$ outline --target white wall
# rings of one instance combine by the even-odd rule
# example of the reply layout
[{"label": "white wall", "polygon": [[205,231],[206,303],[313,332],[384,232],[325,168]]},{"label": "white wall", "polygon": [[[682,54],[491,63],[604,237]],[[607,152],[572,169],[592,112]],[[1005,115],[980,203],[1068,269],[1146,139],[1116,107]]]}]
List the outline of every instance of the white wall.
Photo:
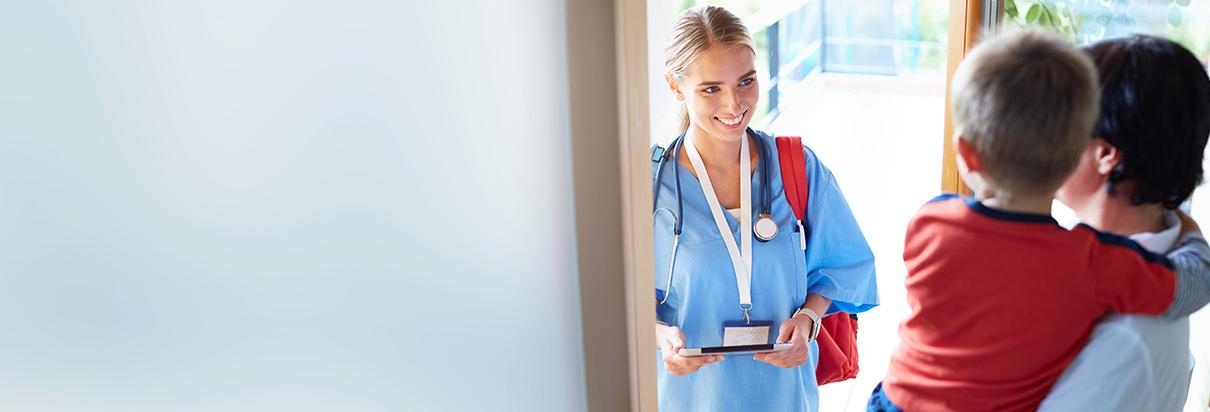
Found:
[{"label": "white wall", "polygon": [[570,174],[564,2],[558,1],[235,1],[175,2],[127,0],[76,2],[49,1],[7,2],[0,21],[0,411],[582,410],[585,406]]}]

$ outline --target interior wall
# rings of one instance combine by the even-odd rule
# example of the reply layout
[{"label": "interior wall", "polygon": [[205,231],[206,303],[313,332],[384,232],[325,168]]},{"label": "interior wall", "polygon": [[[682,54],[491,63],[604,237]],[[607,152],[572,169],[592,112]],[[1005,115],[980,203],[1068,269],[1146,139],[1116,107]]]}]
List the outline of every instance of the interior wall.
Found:
[{"label": "interior wall", "polygon": [[586,404],[573,207],[565,3],[561,1],[247,1],[169,2],[119,0],[96,3],[48,0],[10,3],[0,17],[0,338],[0,409],[37,411],[582,410]]}]

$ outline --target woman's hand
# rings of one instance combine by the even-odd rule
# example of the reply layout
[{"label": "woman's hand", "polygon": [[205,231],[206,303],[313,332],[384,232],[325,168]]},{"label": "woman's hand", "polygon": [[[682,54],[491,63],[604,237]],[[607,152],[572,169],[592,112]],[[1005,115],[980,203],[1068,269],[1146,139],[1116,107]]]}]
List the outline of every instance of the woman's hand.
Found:
[{"label": "woman's hand", "polygon": [[719,355],[687,357],[679,355],[679,350],[685,347],[684,336],[679,327],[656,324],[656,331],[657,343],[662,353],[665,369],[669,373],[675,376],[681,376],[695,372],[705,365],[723,360],[723,356]]},{"label": "woman's hand", "polygon": [[800,366],[806,363],[809,352],[809,346],[808,337],[813,326],[813,320],[807,316],[794,316],[781,324],[777,343],[792,343],[792,347],[787,350],[776,352],[755,354],[754,359],[782,368],[791,368]]},{"label": "woman's hand", "polygon": [[1200,228],[1196,222],[1189,216],[1182,211],[1178,209],[1174,211],[1181,223],[1181,228],[1180,235],[1184,235],[1186,233],[1195,231],[1201,233]]}]

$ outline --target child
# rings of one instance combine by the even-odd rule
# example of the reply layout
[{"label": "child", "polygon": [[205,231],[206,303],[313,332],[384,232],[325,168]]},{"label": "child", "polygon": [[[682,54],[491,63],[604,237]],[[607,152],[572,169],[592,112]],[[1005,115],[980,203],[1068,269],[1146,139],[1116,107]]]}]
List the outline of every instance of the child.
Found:
[{"label": "child", "polygon": [[945,411],[1002,410],[1034,410],[1085,343],[1094,323],[1108,312],[1185,316],[1210,300],[1210,272],[1206,271],[1210,249],[1197,231],[1185,233],[1170,258],[1146,252],[1131,241],[1081,225],[1068,232],[1050,217],[1052,199],[1088,144],[1098,106],[1096,75],[1090,58],[1060,38],[1040,31],[1019,31],[988,40],[971,52],[954,75],[951,98],[955,122],[955,145],[963,178],[976,193],[976,200],[944,195],[923,206],[909,226],[903,257],[908,270],[906,286],[912,313],[900,326],[901,343],[893,355],[886,380],[875,389],[870,401],[870,410]]}]

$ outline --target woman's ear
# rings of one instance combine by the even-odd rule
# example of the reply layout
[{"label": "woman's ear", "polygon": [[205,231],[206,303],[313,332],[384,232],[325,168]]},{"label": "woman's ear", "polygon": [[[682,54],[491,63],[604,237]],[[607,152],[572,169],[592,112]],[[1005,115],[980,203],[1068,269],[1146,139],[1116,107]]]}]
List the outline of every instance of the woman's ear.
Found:
[{"label": "woman's ear", "polygon": [[1114,146],[1110,144],[1105,140],[1101,138],[1094,137],[1090,143],[1093,147],[1093,154],[1096,165],[1096,170],[1099,175],[1107,175],[1115,169],[1121,161],[1121,152]]},{"label": "woman's ear", "polygon": [[679,82],[675,78],[675,77],[669,74],[665,74],[665,79],[671,91],[677,100],[680,101],[686,100],[684,94],[681,90]]}]

